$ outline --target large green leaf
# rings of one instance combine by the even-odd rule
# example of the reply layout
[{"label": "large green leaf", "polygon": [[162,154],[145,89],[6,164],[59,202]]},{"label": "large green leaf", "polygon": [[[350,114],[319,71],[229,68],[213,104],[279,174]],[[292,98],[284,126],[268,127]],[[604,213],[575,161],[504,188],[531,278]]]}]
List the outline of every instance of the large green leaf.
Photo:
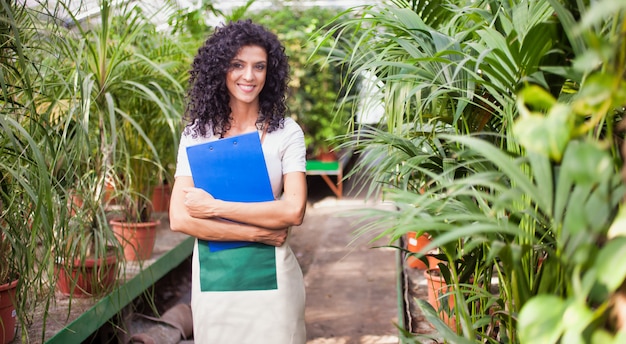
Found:
[{"label": "large green leaf", "polygon": [[519,338],[521,343],[527,343],[548,344],[557,343],[565,328],[563,317],[569,305],[559,297],[551,295],[540,295],[532,299],[524,305],[519,315],[518,322]]},{"label": "large green leaf", "polygon": [[[561,159],[568,142],[571,138],[574,125],[574,119],[571,108],[566,105],[556,103],[556,100],[545,90],[537,86],[531,86],[526,88],[519,93],[517,103],[520,110],[520,116],[513,127],[513,133],[515,137],[525,149],[539,153],[549,157],[553,160],[559,162]],[[532,112],[530,108],[534,109]]]},{"label": "large green leaf", "polygon": [[600,251],[594,265],[597,269],[597,281],[605,286],[608,292],[614,292],[626,279],[626,264],[616,264],[616,262],[622,262],[626,261],[626,237],[617,237],[607,243]]}]

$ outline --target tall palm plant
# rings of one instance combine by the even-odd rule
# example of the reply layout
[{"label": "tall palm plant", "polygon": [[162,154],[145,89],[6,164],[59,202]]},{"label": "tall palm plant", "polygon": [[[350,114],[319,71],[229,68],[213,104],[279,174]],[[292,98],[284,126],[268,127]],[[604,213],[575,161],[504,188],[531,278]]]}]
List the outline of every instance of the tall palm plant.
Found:
[{"label": "tall palm plant", "polygon": [[[385,195],[398,204],[399,212],[376,214],[390,229],[380,235],[391,234],[394,239],[409,231],[428,231],[435,239],[430,248],[439,245],[449,262],[442,272],[453,285],[459,330],[466,340],[515,341],[540,332],[539,323],[517,324],[517,313],[538,294],[551,291],[561,295],[576,294],[576,280],[565,282],[573,274],[577,276],[589,266],[566,264],[603,241],[623,191],[615,172],[616,149],[606,153],[593,142],[577,142],[581,133],[595,133],[595,140],[613,142],[614,125],[619,118],[611,113],[623,100],[616,94],[607,97],[602,107],[593,107],[588,103],[593,96],[600,98],[594,89],[619,90],[620,81],[606,82],[601,89],[600,77],[589,79],[576,104],[581,108],[563,107],[591,73],[590,69],[573,68],[569,59],[576,56],[579,63],[591,55],[597,66],[617,65],[613,59],[588,52],[594,48],[586,42],[615,42],[619,48],[620,15],[603,17],[590,10],[588,16],[598,20],[591,25],[576,28],[574,15],[557,1],[516,2],[508,1],[411,1],[395,1],[393,5],[365,8],[363,16],[334,30],[356,43],[353,50],[339,53],[355,71],[375,71],[385,95],[387,133],[377,130],[371,131],[361,147],[368,152],[360,169],[373,166],[374,179],[389,187]],[[603,216],[592,226],[588,221],[575,225],[575,216],[596,211]],[[583,329],[605,313],[599,312],[570,328]],[[488,289],[492,275],[499,276],[499,292],[493,296]],[[456,342],[464,341],[435,319],[441,332]],[[593,172],[580,170],[579,159],[588,159],[590,166],[603,166]],[[499,340],[488,332],[494,319],[499,319]],[[560,322],[551,335],[556,339],[565,332]],[[582,333],[571,330],[565,334],[574,338]],[[592,119],[581,124],[576,121],[586,116]],[[550,113],[545,119],[533,111]],[[476,138],[464,138],[468,134],[481,134]],[[534,84],[520,96],[519,90]],[[594,234],[583,240],[582,232]],[[383,157],[383,164],[371,164]],[[576,243],[586,243],[578,251]],[[577,36],[572,33],[584,31],[585,35]],[[611,72],[622,75],[618,67]],[[578,210],[566,213],[567,207]],[[619,50],[610,49],[618,57]]]},{"label": "tall palm plant", "polygon": [[[326,37],[330,40],[337,36],[329,61],[349,66],[353,78],[347,85],[358,86],[357,78],[364,73],[372,73],[378,81],[385,109],[385,116],[382,124],[389,132],[401,136],[428,135],[433,128],[461,133],[492,132],[491,140],[503,142],[517,113],[515,107],[515,92],[526,83],[531,82],[550,87],[549,77],[540,67],[542,61],[548,61],[559,51],[565,49],[555,44],[557,35],[551,10],[547,2],[524,2],[512,7],[499,6],[498,2],[472,1],[413,2],[395,1],[393,5],[365,7],[360,16],[334,27]],[[523,18],[526,26],[514,27],[514,18]],[[342,42],[355,42],[352,46]],[[507,42],[521,42],[512,45]]]},{"label": "tall palm plant", "polygon": [[[160,154],[173,154],[169,151],[161,153],[160,147],[175,147],[177,143],[179,110],[182,106],[182,89],[180,85],[187,63],[181,49],[169,40],[157,44],[159,35],[138,11],[118,12],[120,8],[113,10],[109,1],[102,1],[102,26],[91,26],[75,17],[66,2],[43,3],[38,7],[29,7],[19,2],[1,4],[0,37],[0,83],[2,97],[0,101],[0,182],[0,207],[3,248],[10,244],[10,255],[1,259],[0,275],[20,276],[17,314],[25,328],[35,313],[32,308],[38,303],[43,309],[43,321],[45,325],[47,311],[54,299],[56,275],[53,268],[54,263],[92,254],[101,257],[107,253],[107,247],[117,242],[108,227],[108,210],[104,203],[106,179],[126,175],[120,179],[134,187],[141,178],[151,180],[163,178]],[[147,173],[131,174],[131,161],[146,161],[156,168]],[[131,144],[137,142],[144,144],[141,148],[146,157],[138,155]],[[145,45],[146,41],[159,45],[159,49]],[[169,49],[171,61],[161,53]],[[128,189],[120,185],[118,193]],[[28,331],[22,331],[24,337],[28,337]],[[136,109],[147,109],[146,114]]]},{"label": "tall palm plant", "polygon": [[[67,106],[49,94],[54,89],[47,84],[48,75],[58,72],[47,68],[45,61],[51,61],[50,52],[55,50],[60,41],[59,28],[52,23],[40,20],[39,14],[22,4],[2,2],[0,9],[2,20],[0,24],[0,38],[3,43],[0,52],[0,83],[2,90],[0,102],[0,181],[0,224],[3,244],[10,244],[9,256],[3,258],[0,275],[19,278],[16,305],[17,316],[23,327],[32,319],[34,304],[40,304],[46,311],[54,299],[54,289],[49,287],[56,279],[52,267],[61,238],[55,234],[69,228],[69,213],[65,203],[67,199],[67,182],[73,178],[67,163],[71,159],[66,153],[67,136],[63,135],[63,126],[54,117]],[[26,339],[27,333],[21,332]]]},{"label": "tall palm plant", "polygon": [[174,156],[169,147],[177,147],[178,125],[182,107],[183,83],[183,66],[187,65],[187,55],[168,39],[160,36],[154,27],[138,8],[128,4],[120,8],[113,8],[111,1],[102,1],[100,8],[100,21],[92,28],[73,17],[78,34],[70,51],[86,51],[73,59],[76,68],[71,77],[82,82],[81,94],[87,113],[83,123],[92,137],[98,137],[99,147],[90,147],[91,153],[96,149],[98,161],[93,161],[88,170],[94,170],[100,179],[112,179],[117,186],[117,198],[124,206],[123,217],[133,222],[147,221],[150,217],[150,193],[155,184],[162,181],[166,172],[161,159],[164,154]]}]

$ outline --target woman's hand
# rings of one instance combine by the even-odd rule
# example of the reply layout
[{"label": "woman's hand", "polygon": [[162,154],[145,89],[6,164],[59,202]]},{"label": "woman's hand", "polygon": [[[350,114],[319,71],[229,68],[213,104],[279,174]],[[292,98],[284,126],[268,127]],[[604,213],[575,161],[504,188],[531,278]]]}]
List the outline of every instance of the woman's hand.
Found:
[{"label": "woman's hand", "polygon": [[216,206],[219,201],[214,199],[212,195],[202,189],[193,187],[186,187],[181,190],[185,193],[184,200],[184,204],[188,212],[192,217],[199,218],[210,218],[218,216],[216,210]]},{"label": "woman's hand", "polygon": [[[217,217],[217,207],[219,200],[214,199],[211,194],[202,189],[193,187],[186,187],[181,190],[185,193],[184,204],[191,216],[197,218],[210,218]],[[257,226],[256,234],[254,235],[255,241],[265,244],[278,247],[282,246],[286,241],[288,234],[288,229],[265,229]]]},{"label": "woman's hand", "polygon": [[[195,188],[191,176],[181,176],[176,178],[172,189],[169,216],[171,230],[193,236],[204,240],[227,241],[240,241],[257,242],[278,247],[283,245],[287,238],[289,225],[272,228],[225,219],[221,210],[227,202],[215,199],[208,193],[201,189]],[[220,212],[211,211],[211,207],[219,207]],[[256,217],[261,216],[257,214],[250,214]]]},{"label": "woman's hand", "polygon": [[278,247],[282,246],[285,242],[287,238],[288,234],[288,229],[259,229],[258,234],[254,237],[256,237],[256,241],[268,245]]}]

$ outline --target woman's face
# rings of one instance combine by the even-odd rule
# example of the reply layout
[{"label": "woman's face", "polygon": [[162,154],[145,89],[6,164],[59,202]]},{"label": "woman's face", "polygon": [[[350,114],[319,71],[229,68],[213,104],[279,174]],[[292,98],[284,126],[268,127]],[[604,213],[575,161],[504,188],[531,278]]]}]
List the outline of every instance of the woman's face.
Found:
[{"label": "woman's face", "polygon": [[258,102],[259,95],[265,84],[267,69],[267,54],[264,48],[254,45],[243,46],[231,61],[229,69],[226,75],[226,85],[232,102],[240,102],[248,104]]}]

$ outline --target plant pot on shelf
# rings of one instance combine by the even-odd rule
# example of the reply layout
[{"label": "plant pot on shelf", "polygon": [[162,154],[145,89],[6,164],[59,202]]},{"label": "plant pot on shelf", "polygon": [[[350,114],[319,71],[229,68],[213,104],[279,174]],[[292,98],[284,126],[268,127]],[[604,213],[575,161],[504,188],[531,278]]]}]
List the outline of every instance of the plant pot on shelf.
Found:
[{"label": "plant pot on shelf", "polygon": [[428,301],[437,312],[442,320],[452,329],[456,330],[456,321],[454,315],[454,295],[451,294],[452,289],[447,284],[439,269],[437,268],[430,268],[424,271],[424,276],[426,280],[428,295]]},{"label": "plant pot on shelf", "polygon": [[110,223],[116,237],[121,244],[124,251],[124,256],[126,260],[130,261],[145,260],[150,258],[152,254],[155,245],[157,228],[160,223],[158,220],[149,222],[135,223],[123,222],[119,220],[111,220]]},{"label": "plant pot on shelf", "polygon": [[15,337],[17,320],[15,307],[14,305],[16,289],[18,281],[16,280],[6,284],[0,285],[0,344],[10,343]]},{"label": "plant pot on shelf", "polygon": [[153,212],[167,212],[169,209],[169,204],[171,196],[171,185],[164,183],[154,187],[151,200]]},{"label": "plant pot on shelf", "polygon": [[[419,252],[431,242],[429,235],[425,233],[417,237],[416,232],[410,232],[406,234],[407,238],[407,251],[414,253]],[[429,267],[420,259],[410,254],[407,258],[407,265],[412,268],[420,269],[423,270]]]},{"label": "plant pot on shelf", "polygon": [[74,259],[70,265],[60,261],[55,264],[55,272],[58,278],[57,283],[57,288],[63,295],[81,298],[85,298],[103,295],[109,292],[115,284],[119,269],[117,258],[116,254],[111,254],[106,257],[97,259],[94,258]]},{"label": "plant pot on shelf", "polygon": [[318,151],[315,156],[315,159],[322,162],[333,162],[338,160],[337,154],[333,151],[328,149],[325,149]]}]

